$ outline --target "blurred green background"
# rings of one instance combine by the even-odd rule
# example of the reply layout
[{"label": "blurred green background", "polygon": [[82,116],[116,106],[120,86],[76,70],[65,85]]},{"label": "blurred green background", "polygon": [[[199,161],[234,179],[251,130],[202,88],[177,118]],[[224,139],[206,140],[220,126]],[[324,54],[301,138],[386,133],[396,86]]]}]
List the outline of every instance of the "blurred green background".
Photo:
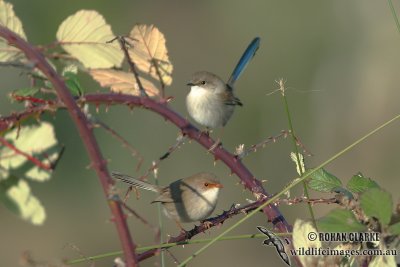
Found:
[{"label": "blurred green background", "polygon": [[[314,156],[306,158],[307,167],[316,166],[363,135],[399,112],[400,56],[399,50],[400,37],[386,1],[321,1],[317,0],[293,1],[64,1],[39,0],[33,1],[13,0],[14,10],[22,21],[29,41],[39,45],[53,42],[59,24],[68,16],[81,9],[93,9],[101,12],[116,34],[127,34],[135,23],[155,24],[165,35],[171,61],[174,65],[174,80],[167,93],[176,97],[170,105],[178,112],[188,117],[184,102],[188,88],[184,85],[194,71],[208,70],[227,78],[248,43],[254,36],[261,36],[262,43],[257,55],[237,84],[237,96],[244,102],[244,107],[236,110],[235,115],[224,130],[223,145],[232,152],[238,144],[252,145],[288,127],[280,94],[267,95],[277,88],[275,79],[282,77],[287,81],[288,98],[297,134]],[[29,250],[37,260],[59,263],[62,258],[78,258],[80,253],[88,256],[121,249],[120,244],[98,180],[93,171],[87,168],[90,162],[75,128],[66,111],[44,117],[55,124],[58,141],[66,145],[66,151],[51,180],[45,183],[29,182],[34,193],[46,207],[47,219],[43,226],[37,227],[25,222],[0,205],[0,228],[1,266],[18,266],[21,252]],[[137,162],[121,144],[100,129],[95,131],[104,156],[110,160],[108,169],[137,175],[143,174],[152,161],[164,153],[175,141],[178,130],[158,116],[146,110],[136,109],[131,112],[125,107],[112,107],[107,114],[102,106],[98,116],[130,141],[144,155],[145,161],[140,171],[134,172]],[[386,128],[329,165],[327,169],[345,182],[358,171],[374,179],[392,194],[394,201],[398,202],[400,181],[398,177],[400,143],[394,139],[400,135],[399,122]],[[213,158],[197,144],[192,142],[185,145],[160,165],[160,183],[164,184],[200,171],[215,172],[221,179],[224,186],[215,214],[219,214],[233,203],[244,203],[252,196],[237,184],[237,177],[229,175],[229,169],[219,162],[214,167]],[[263,247],[260,240],[221,241],[191,262],[191,266],[284,266],[272,248]],[[259,179],[267,179],[266,187],[269,193],[275,193],[297,175],[288,155],[292,148],[290,140],[281,140],[245,158],[245,163]],[[0,114],[5,115],[22,108],[18,103],[10,104],[7,95],[11,90],[29,85],[28,80],[15,69],[2,67],[0,73]],[[128,204],[153,223],[157,225],[157,208],[149,204],[155,195],[144,191],[138,201],[132,196]],[[152,232],[137,220],[131,217],[129,221],[135,242],[141,246],[154,243]],[[306,205],[279,207],[291,224],[296,218],[309,219]],[[249,220],[231,234],[257,233],[256,225],[269,225],[261,214]],[[183,260],[202,245],[189,245],[170,249],[176,257]],[[195,238],[213,237],[243,216],[237,216],[219,228]],[[89,78],[82,82],[89,92],[103,90]],[[176,235],[178,231],[174,223],[165,220],[167,234]],[[158,257],[144,261],[141,266],[157,266]],[[317,216],[325,214],[330,206],[316,206]],[[96,266],[111,266],[113,258],[96,262]],[[167,256],[167,266],[174,266],[173,260]],[[70,247],[71,243],[80,249],[79,253]],[[123,194],[126,186],[117,184]],[[395,10],[400,11],[400,3],[396,2]],[[303,193],[300,187],[292,195]],[[89,262],[77,266],[90,266]]]}]

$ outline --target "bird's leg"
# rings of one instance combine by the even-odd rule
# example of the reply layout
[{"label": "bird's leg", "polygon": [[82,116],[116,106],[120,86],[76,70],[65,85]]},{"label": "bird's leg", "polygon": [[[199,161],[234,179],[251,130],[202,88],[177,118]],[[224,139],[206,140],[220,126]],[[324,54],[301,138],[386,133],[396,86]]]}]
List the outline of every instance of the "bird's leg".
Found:
[{"label": "bird's leg", "polygon": [[200,131],[197,137],[198,140],[200,138],[202,134],[206,134],[204,135],[209,136],[212,130],[210,128],[206,127],[204,130]]},{"label": "bird's leg", "polygon": [[186,231],[183,227],[179,221],[175,220],[176,225],[177,225],[180,230],[181,233],[185,235],[185,239],[190,239],[191,237],[190,231]]},{"label": "bird's leg", "polygon": [[220,133],[219,137],[217,139],[213,145],[208,149],[208,152],[212,152],[215,148],[221,145],[222,145],[221,140],[221,138],[223,134],[224,127],[222,127]]}]

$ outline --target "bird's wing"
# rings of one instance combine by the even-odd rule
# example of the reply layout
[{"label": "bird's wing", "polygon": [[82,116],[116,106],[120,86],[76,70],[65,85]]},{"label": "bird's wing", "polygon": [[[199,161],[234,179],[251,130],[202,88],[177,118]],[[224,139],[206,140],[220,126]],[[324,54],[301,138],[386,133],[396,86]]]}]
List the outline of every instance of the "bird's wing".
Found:
[{"label": "bird's wing", "polygon": [[221,97],[221,98],[226,105],[230,105],[234,106],[236,105],[243,106],[243,104],[240,100],[239,98],[235,97],[232,91],[228,90],[221,93],[219,93],[219,97]]},{"label": "bird's wing", "polygon": [[163,203],[169,203],[178,202],[174,200],[171,196],[170,191],[168,187],[164,187],[166,188],[163,188],[159,196],[150,203],[158,203],[156,202]]}]

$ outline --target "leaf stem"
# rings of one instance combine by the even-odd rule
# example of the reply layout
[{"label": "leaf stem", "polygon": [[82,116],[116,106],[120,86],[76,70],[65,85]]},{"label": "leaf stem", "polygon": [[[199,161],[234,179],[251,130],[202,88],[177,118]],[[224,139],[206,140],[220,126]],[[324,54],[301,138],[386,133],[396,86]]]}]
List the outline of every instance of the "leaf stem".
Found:
[{"label": "leaf stem", "polygon": [[395,9],[393,5],[392,0],[388,0],[388,4],[391,11],[393,17],[396,24],[397,29],[400,34],[400,23],[396,13]]},{"label": "leaf stem", "polygon": [[[210,242],[213,239],[209,238],[207,239],[203,239],[183,241],[179,242],[169,243],[164,243],[160,244],[141,247],[137,247],[137,252],[142,252],[154,249],[170,248],[176,246],[194,244],[198,244]],[[68,265],[72,265],[88,261],[98,260],[109,257],[115,257],[120,255],[124,252],[120,251],[111,252],[82,258],[79,259],[69,260],[65,262]],[[243,235],[239,235],[223,237],[219,241],[237,240],[246,239],[266,238],[265,234],[247,234]],[[276,236],[286,236],[291,235],[291,233],[275,233]]]},{"label": "leaf stem", "polygon": [[[293,145],[295,152],[297,164],[299,168],[300,175],[303,175],[302,163],[299,156],[299,151],[297,145],[296,138],[290,112],[288,103],[287,98],[285,92],[285,83],[283,79],[280,79],[280,80],[276,82],[279,84],[283,102],[283,106],[285,107],[285,111],[287,116],[289,128],[290,129]],[[316,230],[318,230],[317,226],[314,212],[311,203],[308,202],[307,204],[312,221],[314,226]],[[308,200],[310,197],[308,191],[307,185],[305,181],[303,181],[303,185],[304,193]]]}]

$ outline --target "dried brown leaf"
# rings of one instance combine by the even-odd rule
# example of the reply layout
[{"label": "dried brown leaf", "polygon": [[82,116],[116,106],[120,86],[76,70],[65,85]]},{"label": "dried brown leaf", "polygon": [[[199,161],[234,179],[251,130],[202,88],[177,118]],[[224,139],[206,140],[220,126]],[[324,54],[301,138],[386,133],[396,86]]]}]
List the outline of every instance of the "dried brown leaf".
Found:
[{"label": "dried brown leaf", "polygon": [[[132,73],[125,72],[121,71],[106,69],[94,69],[89,71],[92,77],[98,82],[99,82],[102,87],[110,87],[111,91],[120,93],[136,95],[140,95],[139,88],[137,83]],[[142,84],[146,92],[150,96],[157,96],[159,93],[159,91],[155,85],[151,82],[146,79],[140,78]]]},{"label": "dried brown leaf", "polygon": [[[166,46],[166,41],[164,35],[153,25],[145,25],[141,24],[135,26],[130,33],[129,36],[131,38],[130,42],[132,46],[129,50],[129,53],[132,59],[139,69],[141,71],[149,74],[156,79],[159,80],[159,76],[161,76],[162,80],[165,85],[170,85],[172,82],[172,74],[173,66],[168,57],[168,52]],[[158,75],[157,70],[154,65],[154,61],[157,66],[159,73]]]}]

